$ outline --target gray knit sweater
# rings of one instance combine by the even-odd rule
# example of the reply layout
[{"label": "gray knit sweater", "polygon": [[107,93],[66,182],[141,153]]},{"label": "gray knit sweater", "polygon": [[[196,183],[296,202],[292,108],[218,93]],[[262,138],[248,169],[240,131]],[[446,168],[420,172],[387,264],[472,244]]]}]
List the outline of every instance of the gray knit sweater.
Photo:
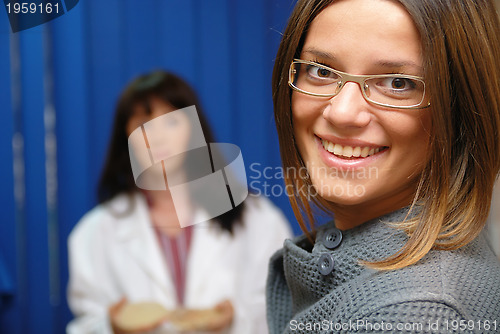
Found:
[{"label": "gray knit sweater", "polygon": [[457,251],[432,251],[416,264],[399,270],[389,271],[375,271],[358,265],[357,259],[373,260],[389,256],[401,248],[407,238],[403,232],[387,226],[384,222],[403,221],[407,209],[403,209],[340,233],[331,222],[319,228],[314,246],[303,237],[285,241],[284,247],[272,257],[267,285],[267,304],[269,333],[481,333],[500,333],[500,266],[482,235]]}]

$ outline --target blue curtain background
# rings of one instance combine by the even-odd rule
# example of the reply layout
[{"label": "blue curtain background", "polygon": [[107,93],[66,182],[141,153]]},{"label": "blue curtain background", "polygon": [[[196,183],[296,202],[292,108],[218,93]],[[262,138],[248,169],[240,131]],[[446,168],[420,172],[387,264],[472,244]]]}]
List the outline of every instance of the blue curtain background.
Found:
[{"label": "blue curtain background", "polygon": [[297,228],[279,177],[272,177],[267,180],[257,179],[266,166],[269,175],[274,174],[280,164],[278,145],[273,117],[270,82],[274,59],[285,23],[293,8],[294,0],[80,0],[77,6],[59,18],[37,27],[12,34],[5,8],[0,9],[0,171],[1,175],[0,274],[0,333],[62,333],[71,316],[66,302],[67,264],[66,240],[75,223],[96,204],[95,189],[107,148],[115,102],[122,88],[135,76],[159,68],[170,70],[187,79],[197,90],[218,142],[234,143],[242,149],[249,182],[254,180],[253,187],[267,194],[286,214],[297,232]]}]

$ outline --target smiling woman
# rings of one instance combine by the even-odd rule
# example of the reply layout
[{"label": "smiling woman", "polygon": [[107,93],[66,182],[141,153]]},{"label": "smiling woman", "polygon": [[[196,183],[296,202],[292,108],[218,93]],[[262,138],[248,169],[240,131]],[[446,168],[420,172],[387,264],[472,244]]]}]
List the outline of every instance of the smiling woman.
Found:
[{"label": "smiling woman", "polygon": [[[449,323],[456,320],[500,320],[500,269],[481,233],[489,211],[493,185],[500,169],[500,26],[491,0],[459,1],[312,0],[299,1],[290,19],[278,52],[273,75],[273,94],[276,119],[284,168],[308,168],[306,178],[284,177],[291,191],[291,203],[305,236],[290,242],[272,259],[268,283],[268,318],[272,333],[293,331],[291,321],[302,324],[330,321],[340,324],[358,320],[376,322]],[[317,206],[334,216],[335,220],[315,230],[312,206]],[[358,178],[359,170],[377,169],[373,177]],[[465,285],[458,284],[460,276],[471,280]],[[431,332],[447,332],[454,329],[441,327]],[[299,189],[314,189],[316,197]]]}]

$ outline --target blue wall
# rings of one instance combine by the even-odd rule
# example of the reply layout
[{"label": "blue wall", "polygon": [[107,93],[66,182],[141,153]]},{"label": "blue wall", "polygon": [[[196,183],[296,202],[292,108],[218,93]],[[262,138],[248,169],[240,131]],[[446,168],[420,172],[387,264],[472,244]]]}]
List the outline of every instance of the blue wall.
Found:
[{"label": "blue wall", "polygon": [[[65,298],[67,279],[67,236],[80,217],[96,204],[95,188],[107,147],[114,105],[123,86],[137,75],[156,68],[171,70],[186,78],[199,92],[205,110],[219,142],[231,142],[241,147],[250,181],[258,176],[255,170],[280,166],[277,138],[273,121],[270,81],[274,58],[284,25],[293,7],[294,0],[80,0],[79,4],[66,14],[46,24],[13,35],[4,8],[0,9],[0,171],[1,175],[0,274],[0,293],[11,294],[0,300],[0,333],[62,333],[71,316]],[[293,221],[286,196],[270,196]],[[271,186],[281,184],[282,180],[273,178],[268,181],[268,193]],[[277,195],[281,188],[273,188]]]}]

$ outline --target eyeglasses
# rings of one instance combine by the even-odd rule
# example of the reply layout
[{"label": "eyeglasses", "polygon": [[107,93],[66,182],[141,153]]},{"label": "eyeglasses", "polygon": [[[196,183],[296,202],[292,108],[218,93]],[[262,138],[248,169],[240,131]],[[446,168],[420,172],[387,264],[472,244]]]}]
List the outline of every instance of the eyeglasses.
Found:
[{"label": "eyeglasses", "polygon": [[427,108],[431,103],[425,100],[425,83],[422,77],[399,74],[387,74],[366,76],[360,75],[351,75],[314,62],[296,59],[291,64],[289,72],[289,86],[295,90],[305,94],[321,97],[333,97],[339,94],[341,90],[347,82],[355,82],[360,86],[363,96],[367,101],[376,105],[393,108],[412,109]]}]

